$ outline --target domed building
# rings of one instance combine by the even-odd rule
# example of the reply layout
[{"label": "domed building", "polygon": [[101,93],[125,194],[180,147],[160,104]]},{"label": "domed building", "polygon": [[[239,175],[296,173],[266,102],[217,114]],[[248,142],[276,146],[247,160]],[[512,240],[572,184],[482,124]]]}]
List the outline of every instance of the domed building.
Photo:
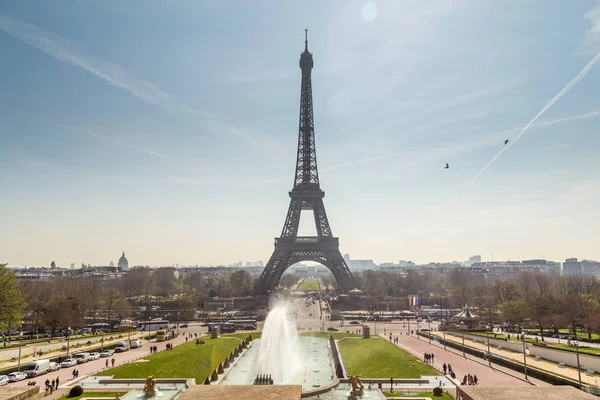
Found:
[{"label": "domed building", "polygon": [[124,252],[124,250],[118,262],[118,268],[122,270],[123,271],[127,271],[129,267],[129,264]]}]

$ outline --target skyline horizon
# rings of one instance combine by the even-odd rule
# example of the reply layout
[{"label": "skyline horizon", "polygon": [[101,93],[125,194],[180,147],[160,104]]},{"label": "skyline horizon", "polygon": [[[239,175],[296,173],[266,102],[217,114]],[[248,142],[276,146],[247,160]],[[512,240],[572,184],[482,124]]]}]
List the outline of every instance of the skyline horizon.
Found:
[{"label": "skyline horizon", "polygon": [[[163,0],[123,3],[92,2],[71,4],[64,0],[41,4],[24,0],[0,3],[0,44],[9,56],[0,75],[0,186],[8,189],[0,201],[0,257],[11,265],[47,265],[47,254],[55,254],[60,265],[104,259],[113,249],[125,247],[143,265],[174,265],[173,260],[201,260],[209,266],[244,258],[266,261],[283,226],[293,182],[298,135],[298,118],[301,75],[297,62],[304,45],[304,28],[309,28],[309,46],[314,56],[313,83],[316,147],[325,206],[334,237],[340,237],[340,251],[384,263],[410,252],[413,260],[452,260],[474,248],[498,258],[561,260],[567,255],[600,260],[596,237],[600,237],[600,136],[595,133],[600,110],[598,62],[600,58],[600,4],[587,0],[570,6],[557,1],[539,7],[514,0],[499,6],[491,1],[428,2],[398,1],[334,1],[325,5],[316,0],[301,5],[261,3],[235,6],[184,1],[173,7]],[[303,212],[298,236],[313,236],[316,228]]]},{"label": "skyline horizon", "polygon": [[[384,261],[376,262],[375,259],[367,258],[352,258],[350,253],[341,252],[344,256],[348,253],[351,261],[357,261],[368,260],[373,261],[375,265],[379,266],[383,264],[391,263],[398,264],[402,261],[409,262],[413,262],[415,266],[419,266],[437,263],[463,263],[468,262],[469,257],[480,256],[482,263],[493,262],[519,262],[533,260],[541,260],[562,263],[571,258],[575,258],[581,261],[600,261],[597,259],[578,256],[565,257],[562,259],[554,259],[535,257],[499,259],[495,257],[488,259],[484,258],[481,254],[474,254],[463,260],[454,259],[450,260],[415,261],[410,259],[401,259],[394,261]],[[246,268],[246,266],[236,267],[232,264],[241,263],[256,263],[261,262],[266,265],[268,259],[263,260],[239,260],[228,263],[207,264],[195,263],[178,263],[176,262],[164,264],[130,264],[129,268],[140,267],[160,268],[161,267],[172,267],[176,265],[180,267],[219,267]],[[56,262],[56,268],[70,269],[71,263],[73,263],[75,269],[81,269],[82,265],[94,267],[108,267],[112,261],[114,267],[118,265],[112,260],[105,264],[93,264],[88,262],[69,262],[63,264],[52,259],[47,265],[41,264],[28,265],[24,264],[19,265],[7,263],[7,266],[11,268],[38,268],[45,267],[50,268],[51,262]],[[308,261],[300,262],[300,264],[312,265],[316,264],[325,268],[329,268],[324,265],[316,262]],[[254,266],[253,264],[252,268],[259,268],[265,266]],[[6,263],[3,260],[0,264]]]}]

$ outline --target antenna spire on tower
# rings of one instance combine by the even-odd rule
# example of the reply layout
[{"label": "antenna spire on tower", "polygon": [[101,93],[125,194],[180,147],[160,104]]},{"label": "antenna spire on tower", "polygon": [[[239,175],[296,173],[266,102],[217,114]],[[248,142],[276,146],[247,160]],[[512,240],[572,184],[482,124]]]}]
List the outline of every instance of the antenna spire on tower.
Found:
[{"label": "antenna spire on tower", "polygon": [[308,29],[305,29],[305,49],[307,52],[308,48],[307,33]]}]

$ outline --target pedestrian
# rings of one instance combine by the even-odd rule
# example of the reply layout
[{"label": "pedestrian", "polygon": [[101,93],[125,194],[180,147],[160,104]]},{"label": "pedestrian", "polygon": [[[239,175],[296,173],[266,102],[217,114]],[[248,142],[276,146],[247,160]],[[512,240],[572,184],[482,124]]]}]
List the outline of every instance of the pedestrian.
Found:
[{"label": "pedestrian", "polygon": [[109,366],[109,361],[107,358],[105,364],[106,368],[110,367]]},{"label": "pedestrian", "polygon": [[474,385],[478,385],[478,379],[476,375],[474,375],[473,378]]},{"label": "pedestrian", "polygon": [[447,372],[447,365],[444,363],[442,367],[443,367],[443,372],[445,376]]},{"label": "pedestrian", "polygon": [[59,377],[57,377],[56,380],[56,389],[58,389],[59,383]]},{"label": "pedestrian", "polygon": [[393,378],[394,377],[390,378],[390,393],[393,393]]},{"label": "pedestrian", "polygon": [[51,388],[54,389],[55,387],[55,385],[56,383],[54,378],[51,382]]},{"label": "pedestrian", "polygon": [[435,354],[431,353],[431,362],[434,363],[434,355]]},{"label": "pedestrian", "polygon": [[382,390],[382,384],[380,380],[378,383],[378,389],[381,390]]},{"label": "pedestrian", "polygon": [[112,367],[114,367],[115,360],[113,357],[111,360]]},{"label": "pedestrian", "polygon": [[48,378],[45,382],[45,389],[48,390],[50,383],[49,379]]}]

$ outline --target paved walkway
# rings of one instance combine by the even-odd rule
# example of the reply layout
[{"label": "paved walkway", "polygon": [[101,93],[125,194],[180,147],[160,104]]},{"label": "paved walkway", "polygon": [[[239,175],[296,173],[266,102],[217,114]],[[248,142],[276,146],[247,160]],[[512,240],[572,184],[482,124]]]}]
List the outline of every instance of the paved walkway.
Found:
[{"label": "paved walkway", "polygon": [[415,355],[422,360],[424,353],[433,353],[435,362],[433,366],[441,372],[443,363],[450,364],[457,377],[457,381],[462,381],[463,376],[468,374],[477,375],[480,386],[529,386],[534,383],[537,386],[550,386],[546,383],[532,378],[528,383],[514,371],[494,365],[491,367],[483,360],[468,356],[465,357],[460,353],[453,351],[448,346],[446,352],[441,345],[433,340],[430,345],[428,340],[420,340],[415,337],[404,334],[399,336],[393,335],[399,338],[399,346]]},{"label": "paved walkway", "polygon": [[[541,359],[539,360],[531,356],[527,356],[527,365],[536,367],[550,372],[554,374],[566,377],[576,381],[578,380],[578,373],[576,368],[568,367],[569,366],[561,367],[556,363]],[[490,350],[492,353],[523,364],[523,354],[520,352],[514,352],[510,350],[491,347]],[[581,379],[583,383],[594,386],[598,386],[598,376],[591,376],[586,373],[586,371],[581,371]],[[487,352],[487,345],[476,342],[468,338],[465,338],[465,344],[466,346]],[[462,338],[447,334],[446,339],[453,342],[458,343],[462,345]],[[435,335],[441,337],[443,336],[443,332],[430,332]]]}]

